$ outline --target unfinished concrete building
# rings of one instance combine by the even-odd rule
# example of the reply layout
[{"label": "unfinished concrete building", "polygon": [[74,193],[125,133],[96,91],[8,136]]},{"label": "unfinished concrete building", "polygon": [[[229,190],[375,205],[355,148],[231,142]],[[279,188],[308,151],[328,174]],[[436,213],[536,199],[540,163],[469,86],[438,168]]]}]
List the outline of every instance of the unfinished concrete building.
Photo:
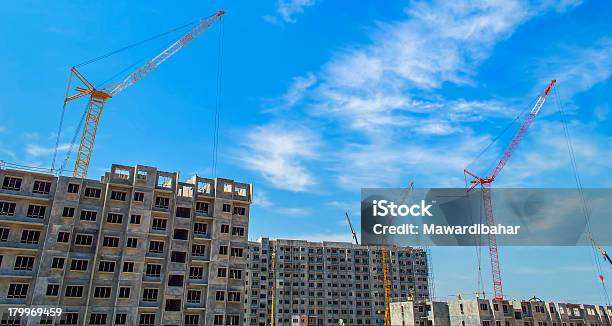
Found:
[{"label": "unfinished concrete building", "polygon": [[502,300],[476,299],[463,299],[459,297],[448,301],[449,316],[451,325],[472,326],[589,326],[612,325],[612,306],[600,306],[584,304],[561,303],[545,302],[537,299],[525,300]]},{"label": "unfinished concrete building", "polygon": [[[337,325],[341,318],[347,325],[374,325],[384,311],[384,299],[382,257],[380,247],[355,245],[350,243],[334,242],[311,242],[300,240],[271,240],[263,237],[256,242],[250,242],[248,257],[250,265],[246,280],[245,325],[269,325],[273,305],[275,325],[307,324],[312,325]],[[390,275],[393,298],[406,298],[410,295],[420,298],[428,298],[427,264],[425,252],[421,249],[390,246]]]},{"label": "unfinished concrete building", "polygon": [[[194,176],[186,182],[180,182],[179,173],[160,171],[152,167],[114,165],[99,181],[66,177],[13,169],[0,169],[0,278],[0,325],[37,325],[41,324],[92,325],[240,325],[243,319],[244,281],[247,264],[249,210],[253,186],[223,178],[210,179]],[[7,307],[40,307],[62,307],[61,317],[9,317]]]},{"label": "unfinished concrete building", "polygon": [[412,326],[428,325],[431,326],[450,326],[449,308],[446,302],[438,302],[425,299],[427,300],[413,300],[396,302],[392,302],[390,305],[391,325]]}]

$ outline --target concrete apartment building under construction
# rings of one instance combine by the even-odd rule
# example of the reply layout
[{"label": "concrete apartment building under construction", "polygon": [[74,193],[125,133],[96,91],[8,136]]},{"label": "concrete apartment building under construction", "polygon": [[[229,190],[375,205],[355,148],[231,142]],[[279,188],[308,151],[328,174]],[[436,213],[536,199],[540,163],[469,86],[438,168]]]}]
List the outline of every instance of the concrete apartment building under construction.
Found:
[{"label": "concrete apartment building under construction", "polygon": [[[384,312],[384,295],[381,247],[355,245],[350,243],[334,242],[311,242],[299,240],[272,240],[264,238],[249,243],[248,259],[250,264],[246,280],[245,325],[269,325],[273,308],[275,325],[337,325],[340,318],[348,325],[376,325],[376,320],[383,317],[379,314]],[[390,246],[390,278],[392,285],[392,298],[397,299],[413,296],[417,298],[425,298],[429,297],[427,261],[425,252],[421,249]]]},{"label": "concrete apartment building under construction", "polygon": [[[227,179],[208,179],[195,176],[186,182],[180,182],[178,173],[163,172],[151,167],[114,165],[99,181],[74,178],[27,171],[0,168],[0,325],[37,325],[41,324],[92,325],[241,325],[244,317],[244,285],[247,265],[249,208],[252,196],[252,186]],[[7,312],[8,307],[38,307],[62,307],[61,317],[10,317]]]},{"label": "concrete apartment building under construction", "polygon": [[507,300],[465,299],[458,298],[449,301],[448,306],[451,325],[480,326],[478,325],[491,326],[612,326],[612,306],[602,306],[583,304],[547,302],[534,298],[530,300]]},{"label": "concrete apartment building under construction", "polygon": [[391,325],[412,326],[424,325],[437,326],[588,326],[612,326],[612,306],[605,306],[569,303],[545,302],[536,298],[528,300],[494,300],[479,298],[464,299],[459,297],[444,302],[439,301],[435,302],[428,300],[417,300],[391,303]]}]

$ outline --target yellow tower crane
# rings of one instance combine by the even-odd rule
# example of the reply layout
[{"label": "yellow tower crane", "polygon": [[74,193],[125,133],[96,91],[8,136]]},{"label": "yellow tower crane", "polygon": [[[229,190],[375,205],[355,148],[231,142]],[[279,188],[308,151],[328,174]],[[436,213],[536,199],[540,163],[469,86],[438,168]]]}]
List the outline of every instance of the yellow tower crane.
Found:
[{"label": "yellow tower crane", "polygon": [[[389,249],[384,242],[381,248],[382,255],[383,275],[384,299],[385,309],[384,313],[383,326],[391,326],[390,308],[390,304],[392,295],[391,291],[391,279]],[[403,192],[401,200],[400,205],[404,204],[414,187],[414,182],[410,182],[409,186]]]},{"label": "yellow tower crane", "polygon": [[[83,131],[73,173],[73,177],[86,178],[93,149],[101,114],[108,99],[113,97],[134,84],[143,78],[152,71],[179,51],[189,43],[204,32],[224,15],[224,11],[219,11],[214,15],[202,20],[199,24],[163,51],[121,81],[102,89],[96,89],[91,82],[87,80],[83,74],[73,67],[70,74],[68,88],[64,102],[64,108],[67,103],[82,97],[89,96],[89,100],[87,110]],[[84,87],[75,87],[76,94],[70,95],[69,93],[73,76],[77,78],[83,83]]]},{"label": "yellow tower crane", "polygon": [[271,301],[270,322],[270,326],[274,326],[275,324],[275,306],[276,278],[276,242],[271,242],[271,248],[272,246],[271,255],[271,265],[272,277],[273,285],[271,291]]},{"label": "yellow tower crane", "polygon": [[391,326],[390,308],[391,294],[391,285],[390,274],[389,261],[390,263],[389,254],[389,249],[385,246],[381,247],[382,254],[383,276],[384,298],[385,309],[384,313],[383,326]]}]

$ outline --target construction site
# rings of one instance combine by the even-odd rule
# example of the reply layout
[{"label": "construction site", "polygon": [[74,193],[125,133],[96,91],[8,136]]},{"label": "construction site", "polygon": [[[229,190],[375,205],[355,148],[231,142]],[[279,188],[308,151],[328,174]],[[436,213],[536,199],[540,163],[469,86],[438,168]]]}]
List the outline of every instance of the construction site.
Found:
[{"label": "construction site", "polygon": [[[526,293],[524,298],[511,298],[505,293],[497,237],[493,232],[487,235],[488,262],[487,271],[492,281],[490,293],[483,286],[468,294],[438,293],[430,246],[399,246],[382,241],[376,245],[363,244],[347,209],[343,217],[342,231],[354,241],[350,242],[261,237],[255,238],[249,228],[261,218],[251,213],[257,197],[257,184],[217,174],[220,100],[215,100],[214,138],[211,175],[189,175],[161,170],[146,163],[135,165],[112,164],[96,181],[90,168],[99,126],[106,106],[148,75],[224,19],[222,10],[189,26],[189,30],[169,46],[107,87],[99,87],[81,71],[84,67],[132,47],[128,46],[74,66],[70,70],[51,167],[43,167],[0,161],[0,326],[45,325],[238,325],[269,326],[349,325],[418,326],[612,326],[612,306],[607,295],[603,270],[612,269],[612,261],[591,228],[589,203],[584,197],[571,137],[554,79],[538,87],[538,96],[511,123],[518,125],[509,142],[500,145],[506,150],[495,158],[491,169],[481,171],[469,166],[455,174],[465,179],[465,192],[479,192],[486,225],[493,227],[496,223],[492,186],[508,165],[531,128],[537,128],[539,114],[548,106],[556,105],[562,118],[564,134],[559,136],[567,147],[584,217],[597,282],[605,296],[601,305],[583,302],[548,302]],[[67,111],[78,102],[86,107],[65,154],[59,149]],[[408,201],[416,184],[410,180],[402,192],[400,205]],[[219,71],[216,82],[218,97],[222,76]]]},{"label": "construction site", "polygon": [[[0,202],[1,304],[3,325],[289,325],[496,325],[559,325],[611,325],[612,307],[573,303],[544,302],[536,298],[528,300],[489,299],[456,297],[436,302],[431,265],[425,248],[386,246],[368,246],[352,243],[260,238],[256,241],[248,241],[253,185],[222,178],[213,179],[195,176],[181,182],[179,173],[161,171],[153,167],[115,165],[99,180],[56,176],[3,165],[0,170]],[[26,318],[10,315],[8,307],[62,307],[61,316],[40,316]]]}]

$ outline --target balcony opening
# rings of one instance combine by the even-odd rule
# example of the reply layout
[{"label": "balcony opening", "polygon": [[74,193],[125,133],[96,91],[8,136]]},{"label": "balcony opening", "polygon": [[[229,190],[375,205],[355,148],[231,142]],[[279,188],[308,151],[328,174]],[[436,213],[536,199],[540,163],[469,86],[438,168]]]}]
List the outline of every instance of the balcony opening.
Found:
[{"label": "balcony opening", "polygon": [[176,251],[172,251],[171,258],[171,262],[184,263],[186,262],[186,252]]},{"label": "balcony opening", "polygon": [[183,240],[188,240],[189,234],[189,230],[185,229],[175,229],[174,232],[174,239]]},{"label": "balcony opening", "polygon": [[181,300],[175,299],[168,299],[166,300],[165,311],[180,311],[181,307]]},{"label": "balcony opening", "polygon": [[169,278],[168,282],[168,286],[183,286],[184,276],[182,275],[170,275]]}]

